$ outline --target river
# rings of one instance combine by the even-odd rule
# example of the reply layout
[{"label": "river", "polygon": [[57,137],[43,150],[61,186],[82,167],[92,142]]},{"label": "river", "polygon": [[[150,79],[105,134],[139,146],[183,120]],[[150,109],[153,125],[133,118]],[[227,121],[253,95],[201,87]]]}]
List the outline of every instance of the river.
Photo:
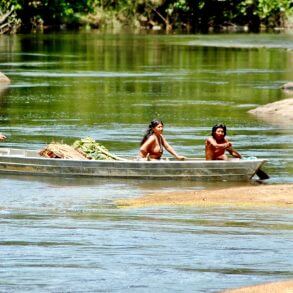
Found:
[{"label": "river", "polygon": [[[292,125],[279,125],[260,120],[246,112],[251,108],[289,97],[279,86],[292,80],[293,41],[292,34],[166,35],[107,34],[100,33],[55,33],[57,34],[0,36],[0,70],[12,79],[12,85],[0,94],[0,131],[9,137],[1,146],[38,149],[52,141],[71,143],[78,138],[91,136],[118,155],[137,155],[139,142],[150,120],[160,117],[165,123],[165,136],[180,155],[204,157],[204,142],[214,124],[221,122],[228,126],[228,136],[237,150],[246,157],[253,156],[269,160],[264,169],[272,176],[268,183],[293,183],[292,161],[293,135]],[[0,198],[0,292],[155,292],[216,292],[222,289],[255,284],[261,282],[292,278],[292,214],[289,209],[255,209],[158,207],[127,209],[116,208],[115,199],[139,196],[157,190],[189,190],[232,186],[236,185],[227,182],[207,183],[157,181],[55,178],[1,175]]]}]

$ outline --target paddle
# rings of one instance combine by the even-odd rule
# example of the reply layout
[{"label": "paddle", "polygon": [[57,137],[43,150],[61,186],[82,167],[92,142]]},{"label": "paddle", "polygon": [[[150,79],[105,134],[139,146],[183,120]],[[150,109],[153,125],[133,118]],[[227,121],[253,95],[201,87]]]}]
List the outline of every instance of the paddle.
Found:
[{"label": "paddle", "polygon": [[[270,178],[268,174],[259,168],[255,173],[259,178],[261,180],[269,179]],[[229,149],[227,149],[233,157],[242,158],[243,158],[237,151],[231,148]]]},{"label": "paddle", "polygon": [[260,169],[258,169],[255,174],[259,177],[260,180],[265,180],[270,178],[270,177],[267,173]]},{"label": "paddle", "polygon": [[[259,168],[260,169],[257,169],[255,173],[259,178],[261,180],[265,180],[270,178],[270,176],[264,171]],[[256,160],[256,157],[252,157],[248,158],[245,159],[255,158]],[[242,158],[243,160],[243,157]]]}]

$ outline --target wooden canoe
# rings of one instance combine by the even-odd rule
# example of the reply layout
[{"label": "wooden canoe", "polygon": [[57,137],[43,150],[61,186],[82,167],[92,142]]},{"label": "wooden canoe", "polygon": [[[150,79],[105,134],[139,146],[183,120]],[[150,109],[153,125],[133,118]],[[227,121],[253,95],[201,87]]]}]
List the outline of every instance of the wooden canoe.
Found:
[{"label": "wooden canoe", "polygon": [[203,159],[190,159],[183,161],[171,160],[147,161],[142,161],[128,158],[124,161],[102,161],[82,160],[60,159],[54,159],[41,157],[38,153],[38,150],[32,150],[8,148],[0,148],[0,173],[5,174],[39,175],[48,176],[62,176],[69,177],[74,176],[120,178],[158,179],[179,180],[212,181],[248,181],[254,176],[256,172],[266,161],[261,159],[245,160],[215,161],[207,161]]}]

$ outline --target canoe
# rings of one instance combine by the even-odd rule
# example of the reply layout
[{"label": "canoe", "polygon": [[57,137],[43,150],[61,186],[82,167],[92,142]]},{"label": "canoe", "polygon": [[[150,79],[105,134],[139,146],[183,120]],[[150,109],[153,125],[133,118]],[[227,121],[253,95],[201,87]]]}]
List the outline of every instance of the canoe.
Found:
[{"label": "canoe", "polygon": [[28,175],[59,176],[69,177],[76,176],[110,178],[126,178],[131,179],[135,178],[142,179],[156,179],[207,181],[247,181],[251,179],[257,171],[266,161],[261,159],[243,160],[217,161],[207,161],[203,159],[190,159],[183,161],[178,161],[173,159],[154,161],[141,161],[134,159],[128,158],[124,161],[102,161],[82,160],[60,159],[54,159],[41,157],[38,153],[38,150],[32,150],[8,148],[0,148],[0,173],[5,174],[19,174]]}]

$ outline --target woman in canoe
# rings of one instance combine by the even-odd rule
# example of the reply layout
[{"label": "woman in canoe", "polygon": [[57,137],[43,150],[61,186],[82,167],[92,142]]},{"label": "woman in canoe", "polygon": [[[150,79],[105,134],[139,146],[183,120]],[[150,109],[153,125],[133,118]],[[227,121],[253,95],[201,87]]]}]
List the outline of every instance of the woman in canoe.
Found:
[{"label": "woman in canoe", "polygon": [[164,137],[162,133],[163,133],[163,122],[159,120],[154,120],[152,121],[151,121],[147,130],[141,142],[140,150],[139,154],[140,158],[147,160],[160,160],[163,154],[163,150],[165,149],[171,154],[178,160],[183,160],[186,158],[183,156],[178,155],[175,151],[168,143]]},{"label": "woman in canoe", "polygon": [[237,151],[232,148],[232,144],[225,138],[226,134],[226,126],[223,124],[218,124],[213,126],[212,131],[212,137],[208,138],[205,143],[205,148],[206,160],[228,160],[228,156],[224,153],[227,151],[234,157],[237,158],[241,158],[241,156]]}]

